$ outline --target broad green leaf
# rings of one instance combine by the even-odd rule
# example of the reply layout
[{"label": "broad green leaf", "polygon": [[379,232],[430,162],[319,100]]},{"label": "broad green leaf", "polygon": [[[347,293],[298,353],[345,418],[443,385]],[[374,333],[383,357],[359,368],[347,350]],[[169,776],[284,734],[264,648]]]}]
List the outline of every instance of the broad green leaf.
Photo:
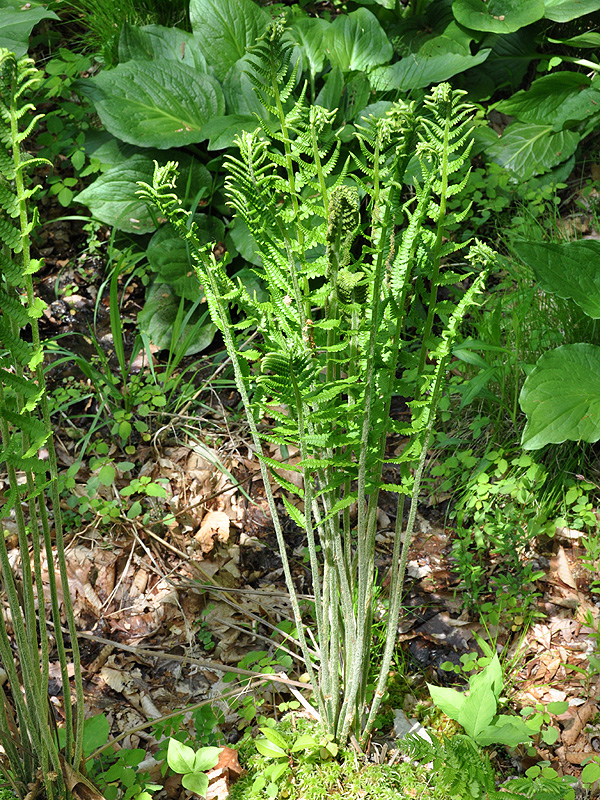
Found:
[{"label": "broad green leaf", "polygon": [[167,762],[169,766],[175,773],[184,774],[194,771],[195,751],[190,747],[180,742],[174,738],[170,738],[167,751]]},{"label": "broad green leaf", "polygon": [[569,706],[568,701],[554,701],[546,704],[546,709],[550,714],[559,715],[564,713],[568,710]]},{"label": "broad green leaf", "polygon": [[600,272],[598,265],[600,258],[600,242],[592,240],[581,240],[565,243],[550,243],[517,241],[514,245],[515,253],[533,270],[540,287],[546,292],[555,294],[564,299],[570,298],[579,305],[586,314],[594,319],[600,319]]},{"label": "broad green leaf", "polygon": [[182,779],[182,784],[185,788],[198,795],[202,798],[206,797],[209,784],[209,779],[205,773],[201,772],[202,773],[189,773],[184,775]]},{"label": "broad green leaf", "polygon": [[600,0],[545,0],[545,12],[544,17],[558,23],[564,23],[584,16],[600,9]]},{"label": "broad green leaf", "polygon": [[544,0],[453,0],[453,13],[458,22],[468,28],[475,30],[507,34],[518,30],[540,19],[544,16],[545,9]]},{"label": "broad green leaf", "polygon": [[217,78],[221,81],[236,61],[244,56],[248,50],[265,31],[269,22],[269,15],[251,0],[190,0],[189,13],[193,32],[209,65],[213,67]]},{"label": "broad green leaf", "polygon": [[84,721],[83,740],[83,754],[87,757],[97,749],[107,743],[110,730],[109,722],[104,714],[100,713],[89,718]]},{"label": "broad green leaf", "polygon": [[587,784],[591,784],[600,779],[600,764],[596,760],[585,765],[582,771],[581,778],[582,781]]},{"label": "broad green leaf", "polygon": [[[249,115],[259,114],[262,118],[266,116],[266,112],[259,100],[247,73],[251,69],[252,62],[249,57],[245,56],[234,63],[228,71],[222,83],[228,114]],[[255,128],[259,124],[255,117]]]},{"label": "broad green leaf", "polygon": [[544,76],[535,80],[527,91],[519,91],[511,97],[499,103],[495,108],[500,112],[515,117],[522,122],[545,124],[552,123],[557,127],[555,122],[556,116],[566,102],[572,98],[578,96],[581,90],[590,85],[591,81],[586,75],[572,71],[563,71]]},{"label": "broad green leaf", "polygon": [[491,96],[496,90],[505,86],[509,87],[511,91],[516,91],[521,85],[522,80],[528,69],[530,62],[538,57],[535,36],[531,28],[526,28],[510,34],[503,35],[494,33],[489,33],[485,35],[479,44],[480,49],[491,48],[491,52],[485,62],[466,76],[470,87],[474,83],[482,98]]},{"label": "broad green leaf", "polygon": [[18,58],[27,55],[29,39],[32,29],[41,21],[45,19],[59,20],[59,17],[52,11],[48,10],[38,2],[31,2],[25,3],[20,0],[0,0],[0,47],[5,48],[14,53]]},{"label": "broad green leaf", "polygon": [[281,734],[273,728],[268,726],[264,726],[259,729],[262,734],[273,744],[281,748],[286,751],[289,750],[289,744],[286,738]]},{"label": "broad green leaf", "polygon": [[518,717],[512,717],[505,715],[501,715],[494,725],[487,727],[480,731],[477,737],[477,743],[483,746],[495,744],[500,744],[508,747],[515,748],[520,744],[531,741],[531,733],[527,728],[523,721]]},{"label": "broad green leaf", "polygon": [[116,471],[113,465],[107,463],[101,467],[98,474],[98,478],[100,482],[103,486],[111,486],[116,476]]},{"label": "broad green leaf", "polygon": [[287,758],[287,750],[276,745],[265,738],[260,738],[255,740],[255,745],[258,752],[268,758]]},{"label": "broad green leaf", "polygon": [[[186,244],[170,225],[165,225],[154,234],[147,247],[147,256],[150,266],[156,273],[156,282],[170,284],[175,293],[179,296],[192,301],[197,300],[199,293],[199,283],[191,265]],[[198,214],[194,217],[201,245],[213,242],[222,243],[225,237],[224,223],[220,219],[204,214]]]},{"label": "broad green leaf", "polygon": [[342,72],[338,67],[334,67],[325,77],[325,82],[314,103],[330,110],[339,109],[344,89],[344,77]]},{"label": "broad green leaf", "polygon": [[494,653],[490,663],[479,673],[472,676],[469,681],[469,686],[470,696],[475,697],[482,695],[489,691],[497,701],[500,695],[503,684],[503,677],[502,670],[498,656]]},{"label": "broad green leaf", "polygon": [[432,700],[437,707],[451,719],[457,721],[461,710],[466,700],[466,695],[450,688],[444,687],[439,687],[427,684]]},{"label": "broad green leaf", "polygon": [[174,61],[164,60],[160,63],[138,60],[121,64],[115,69],[101,72],[97,77],[76,82],[78,87],[93,103],[102,122],[111,133],[124,141],[143,147],[170,148],[203,141],[202,127],[211,117],[223,114],[226,108],[220,84],[211,76]]},{"label": "broad green leaf", "polygon": [[125,22],[121,30],[118,47],[119,59],[120,63],[135,59],[149,60],[159,62],[164,59],[187,65],[192,68],[202,72],[206,72],[206,61],[197,42],[192,34],[177,28],[169,28],[157,25],[149,25],[141,27],[135,26]]},{"label": "broad green leaf", "polygon": [[145,491],[146,495],[151,497],[166,498],[167,495],[165,487],[159,484],[154,483],[150,483],[145,487]]},{"label": "broad green leaf", "polygon": [[204,772],[213,768],[217,763],[223,748],[221,747],[208,746],[210,747],[203,747],[196,751],[194,765],[194,772]]},{"label": "broad green leaf", "polygon": [[[141,234],[154,230],[156,226],[156,216],[148,205],[147,201],[138,196],[139,189],[138,182],[142,181],[151,184],[154,170],[153,154],[160,161],[166,161],[169,154],[160,151],[147,155],[138,154],[115,166],[99,176],[96,180],[74,198],[75,202],[86,204],[96,219],[122,231]],[[183,154],[176,154],[183,168],[178,179],[176,190],[180,197],[186,196],[191,200],[200,192],[207,191],[211,183],[211,176],[203,165]]]},{"label": "broad green leaf", "polygon": [[480,64],[484,62],[490,53],[490,49],[484,49],[473,56],[457,52],[447,52],[434,56],[422,56],[418,53],[407,56],[391,65],[375,69],[369,76],[374,91],[383,91],[396,90],[406,92],[425,87],[448,80],[455,75]]},{"label": "broad green leaf", "polygon": [[538,449],[549,443],[561,443],[567,440],[593,442],[600,440],[600,346],[584,343],[562,346],[544,354],[526,379],[520,394],[519,400],[522,410],[527,416],[527,422],[522,437],[522,446],[526,449]]},{"label": "broad green leaf", "polygon": [[203,128],[203,137],[208,139],[208,150],[222,150],[231,147],[235,142],[237,136],[241,135],[242,132],[253,132],[257,127],[257,121],[256,116],[252,115],[234,114],[227,114],[227,115],[215,117],[208,121]]},{"label": "broad green leaf", "polygon": [[365,8],[360,8],[350,13],[339,15],[324,33],[323,38],[323,44],[333,66],[337,66],[343,71],[367,71],[376,66],[386,63],[392,57],[393,49],[382,27],[372,12]]},{"label": "broad green leaf", "polygon": [[479,733],[490,724],[496,713],[497,705],[497,701],[491,689],[482,686],[481,691],[475,691],[471,689],[460,709],[456,720],[465,730],[470,737],[477,740]]},{"label": "broad green leaf", "polygon": [[600,88],[594,88],[595,84],[588,88],[584,88],[581,92],[567,99],[554,116],[554,129],[559,130],[586,120],[592,120],[591,124],[596,124],[594,118],[600,116]]},{"label": "broad green leaf", "polygon": [[579,135],[572,131],[554,132],[551,124],[547,125],[516,122],[508,126],[501,137],[487,149],[490,158],[511,172],[520,180],[526,180],[531,177],[546,172],[567,159],[575,152],[580,139]]},{"label": "broad green leaf", "polygon": [[[144,307],[138,315],[138,324],[141,331],[147,334],[151,342],[160,349],[171,349],[174,326],[177,319],[180,306],[180,299],[169,284],[162,283],[154,283],[150,289],[147,295]],[[210,345],[216,332],[216,327],[206,314],[206,304],[201,304],[190,321],[183,329],[175,346],[182,346],[187,341],[184,354],[191,355],[200,352]]]},{"label": "broad green leaf", "polygon": [[294,20],[287,35],[298,47],[303,57],[306,61],[313,76],[322,71],[325,58],[325,49],[323,43],[324,35],[330,26],[328,22],[318,17],[302,17]]},{"label": "broad green leaf", "polygon": [[557,39],[549,38],[548,41],[552,43],[556,43],[579,48],[595,48],[600,47],[600,33],[593,31],[589,31],[567,39]]},{"label": "broad green leaf", "polygon": [[292,752],[297,752],[303,750],[315,748],[319,746],[319,742],[312,736],[308,734],[298,736],[292,748]]}]

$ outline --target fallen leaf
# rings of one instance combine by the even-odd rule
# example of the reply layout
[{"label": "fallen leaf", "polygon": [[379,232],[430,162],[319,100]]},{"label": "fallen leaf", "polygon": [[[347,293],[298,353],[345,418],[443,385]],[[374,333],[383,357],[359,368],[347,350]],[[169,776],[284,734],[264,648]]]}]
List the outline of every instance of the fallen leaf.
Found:
[{"label": "fallen leaf", "polygon": [[573,576],[564,548],[560,546],[555,557],[552,559],[551,566],[551,571],[564,585],[577,590],[577,583]]},{"label": "fallen leaf", "polygon": [[209,511],[203,519],[199,530],[194,537],[199,543],[203,553],[207,553],[214,548],[215,538],[222,542],[226,542],[229,538],[230,522],[228,515],[221,511]]}]

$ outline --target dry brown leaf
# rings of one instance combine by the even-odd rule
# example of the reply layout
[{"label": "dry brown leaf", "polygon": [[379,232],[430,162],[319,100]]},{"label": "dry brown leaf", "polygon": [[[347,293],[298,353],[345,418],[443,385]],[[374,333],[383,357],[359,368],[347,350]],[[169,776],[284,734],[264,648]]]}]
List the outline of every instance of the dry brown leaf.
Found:
[{"label": "dry brown leaf", "polygon": [[194,537],[199,543],[203,553],[207,553],[213,550],[215,537],[221,542],[225,542],[229,539],[230,521],[228,515],[221,511],[209,511],[203,519],[199,530]]},{"label": "dry brown leaf", "polygon": [[577,588],[577,584],[572,572],[563,547],[559,546],[556,556],[552,559],[551,566],[551,572],[566,586],[576,590]]},{"label": "dry brown leaf", "polygon": [[219,755],[218,761],[214,768],[207,773],[209,784],[206,800],[225,800],[229,795],[229,789],[241,776],[243,772],[238,759],[238,752],[228,747],[224,747]]},{"label": "dry brown leaf", "polygon": [[568,722],[563,723],[565,726],[561,736],[563,744],[570,748],[576,741],[585,727],[590,718],[597,712],[597,706],[595,702],[588,700],[585,704],[575,709],[572,718],[572,722],[569,726]]}]

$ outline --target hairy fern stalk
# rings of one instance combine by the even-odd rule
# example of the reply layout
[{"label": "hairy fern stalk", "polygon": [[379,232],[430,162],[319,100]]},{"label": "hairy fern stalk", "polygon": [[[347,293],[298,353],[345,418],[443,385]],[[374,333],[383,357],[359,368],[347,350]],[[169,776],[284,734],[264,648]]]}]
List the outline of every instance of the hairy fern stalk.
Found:
[{"label": "hairy fern stalk", "polygon": [[[62,532],[57,479],[58,475],[43,369],[43,355],[37,323],[45,304],[34,296],[32,277],[41,264],[30,256],[29,237],[37,221],[36,210],[29,216],[34,190],[26,187],[26,171],[42,160],[27,157],[20,148],[38,120],[27,98],[40,79],[31,59],[17,59],[8,50],[0,49],[0,467],[6,470],[10,487],[0,508],[0,521],[13,513],[17,528],[22,574],[17,578],[13,572],[4,535],[0,536],[0,575],[9,606],[17,660],[7,631],[4,614],[0,614],[0,658],[10,684],[10,696],[0,689],[0,744],[5,755],[0,756],[0,771],[20,798],[35,786],[43,786],[48,797],[64,797],[82,757],[83,694],[75,625],[69,593]],[[49,643],[54,639],[64,687],[65,745],[61,753],[48,694],[50,652]],[[76,687],[76,720],[72,711],[67,655],[61,629],[60,595],[70,634]],[[50,590],[53,633],[48,628],[43,590],[42,563],[44,557]],[[59,595],[54,566],[53,544],[56,550],[62,590]],[[39,459],[38,452],[43,446],[49,454],[47,462]],[[46,502],[48,494],[52,510],[53,532]]]},{"label": "hairy fern stalk", "polygon": [[[228,201],[248,227],[263,265],[257,272],[265,283],[267,300],[259,298],[230,277],[208,248],[199,247],[194,223],[172,192],[177,168],[172,164],[156,169],[153,185],[142,190],[187,242],[214,321],[223,333],[261,468],[307,669],[321,721],[342,742],[351,734],[366,740],[384,693],[395,642],[407,556],[415,521],[420,482],[449,354],[460,321],[477,294],[493,253],[477,242],[466,255],[477,275],[458,304],[437,302],[437,288],[458,278],[441,270],[443,261],[459,248],[445,240],[445,227],[460,217],[446,214],[446,199],[465,185],[451,180],[469,158],[469,108],[446,83],[435,89],[422,108],[397,101],[382,119],[372,119],[357,131],[356,145],[344,160],[342,140],[332,126],[334,113],[292,98],[297,76],[281,26],[277,21],[253,51],[251,79],[268,114],[257,130],[239,137],[239,156],[228,158]],[[377,677],[369,671],[376,582],[375,541],[378,499],[381,489],[399,494],[392,564],[386,641]],[[283,502],[290,516],[306,532],[314,592],[315,648],[309,647],[269,477],[283,486]],[[299,448],[302,489],[278,476],[281,464],[265,454],[264,442]],[[407,327],[415,281],[427,289],[428,317]],[[389,417],[393,394],[410,397],[411,421],[400,424]],[[403,175],[416,152],[421,175],[408,202],[403,194]],[[399,458],[386,459],[386,435],[392,431],[410,439]],[[243,346],[244,334],[251,325],[259,331],[261,344],[252,349]],[[393,485],[382,480],[383,467],[393,463],[401,478]],[[408,520],[403,528],[404,498],[409,498]],[[368,223],[361,221],[360,205],[366,207]]]}]

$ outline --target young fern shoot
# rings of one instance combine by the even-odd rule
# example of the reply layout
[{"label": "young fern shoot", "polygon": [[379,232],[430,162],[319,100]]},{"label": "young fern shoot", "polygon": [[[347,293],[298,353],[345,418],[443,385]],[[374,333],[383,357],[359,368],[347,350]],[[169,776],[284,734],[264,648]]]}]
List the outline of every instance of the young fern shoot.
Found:
[{"label": "young fern shoot", "polygon": [[[444,241],[447,196],[461,188],[449,180],[468,158],[468,108],[446,83],[434,90],[421,111],[413,103],[395,102],[386,117],[371,119],[357,130],[356,147],[343,159],[344,144],[332,126],[334,113],[292,98],[295,75],[281,25],[275,22],[253,52],[253,80],[271,121],[238,139],[239,155],[228,158],[226,188],[230,204],[247,225],[263,265],[257,271],[264,282],[268,299],[263,301],[225,273],[225,260],[218,262],[210,248],[199,246],[194,223],[173,192],[176,164],[156,168],[153,186],[143,185],[143,192],[187,241],[213,320],[223,333],[261,468],[308,674],[322,723],[342,743],[351,733],[364,741],[369,734],[384,692],[396,638],[406,560],[414,527],[422,473],[450,351],[461,321],[479,291],[494,254],[479,242],[468,252],[474,280],[457,304],[437,303],[437,287],[449,281],[441,268],[451,249]],[[379,495],[382,490],[396,492],[399,498],[385,648],[379,676],[370,671],[376,573],[375,542]],[[310,653],[304,631],[304,618],[293,580],[271,486],[273,479],[283,487],[283,502],[291,518],[306,532],[313,588],[317,654]],[[416,271],[429,280],[433,310],[419,329],[405,325]],[[263,443],[297,448],[301,459],[294,468],[302,477],[301,488],[279,476],[281,464],[268,456]],[[401,370],[402,387],[410,386],[411,422],[401,426],[390,417],[391,399],[399,391]],[[399,459],[386,460],[386,436],[397,431],[410,439]],[[409,201],[403,189],[406,169],[416,151],[421,176]],[[243,333],[251,325],[261,334],[254,349],[242,349]],[[383,466],[394,463],[401,479],[395,484],[384,481]],[[403,530],[404,498],[410,498],[409,520]]]}]

